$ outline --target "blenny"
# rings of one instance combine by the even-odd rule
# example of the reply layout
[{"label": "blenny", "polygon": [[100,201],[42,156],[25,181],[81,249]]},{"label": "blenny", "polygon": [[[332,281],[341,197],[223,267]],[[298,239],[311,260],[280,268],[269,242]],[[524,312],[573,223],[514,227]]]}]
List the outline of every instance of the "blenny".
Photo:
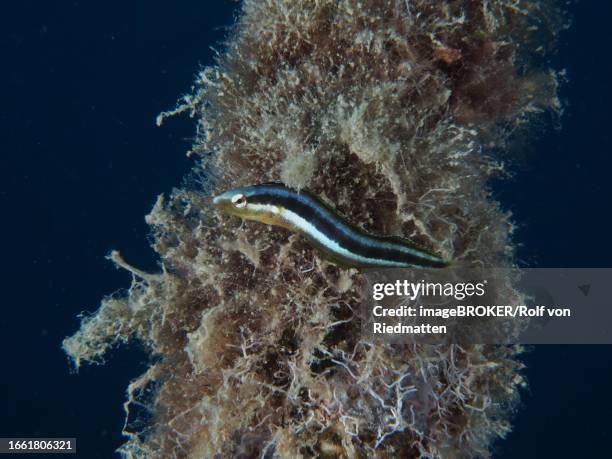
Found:
[{"label": "blenny", "polygon": [[448,266],[450,262],[403,239],[395,237],[377,236],[368,233],[349,222],[341,215],[312,194],[304,190],[297,192],[281,184],[272,183],[243,187],[227,191],[213,198],[213,206],[230,214],[246,219],[283,227],[302,234],[319,250],[338,265],[346,267],[367,268],[383,267],[390,268],[440,268]]}]

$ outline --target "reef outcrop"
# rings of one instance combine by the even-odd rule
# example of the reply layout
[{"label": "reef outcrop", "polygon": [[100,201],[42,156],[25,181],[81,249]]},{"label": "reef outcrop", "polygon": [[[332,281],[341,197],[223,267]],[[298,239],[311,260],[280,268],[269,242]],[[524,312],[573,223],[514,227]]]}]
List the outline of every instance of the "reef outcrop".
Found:
[{"label": "reef outcrop", "polygon": [[[316,193],[368,232],[405,236],[450,259],[481,266],[514,266],[511,218],[490,195],[488,180],[504,171],[502,156],[491,154],[504,149],[511,135],[542,112],[560,110],[555,72],[548,69],[542,56],[550,51],[565,18],[553,2],[512,0],[423,1],[246,0],[216,65],[201,70],[194,89],[172,113],[188,112],[198,120],[198,136],[191,152],[198,158],[188,185],[157,201],[148,218],[162,271],[151,275],[127,265],[116,252],[111,258],[134,274],[128,294],[104,299],[98,312],[84,318],[80,330],[63,344],[74,363],[101,362],[109,347],[138,339],[153,356],[148,371],[129,385],[126,409],[144,402],[154,415],[145,429],[126,423],[127,441],[120,450],[125,457],[251,458],[366,457],[488,457],[493,441],[510,431],[510,416],[524,382],[519,346],[374,344],[362,336],[357,310],[362,299],[363,276],[356,270],[343,270],[321,259],[302,237],[284,230],[219,214],[212,210],[209,196],[223,189],[272,181]],[[520,295],[511,285],[499,284],[497,296]]]}]

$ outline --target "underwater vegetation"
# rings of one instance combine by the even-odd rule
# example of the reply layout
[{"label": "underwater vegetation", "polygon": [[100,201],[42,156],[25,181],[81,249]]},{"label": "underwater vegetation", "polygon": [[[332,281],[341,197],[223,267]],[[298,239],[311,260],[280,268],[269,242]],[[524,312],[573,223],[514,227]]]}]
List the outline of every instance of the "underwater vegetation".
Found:
[{"label": "underwater vegetation", "polygon": [[[152,354],[150,368],[127,388],[124,457],[245,458],[354,457],[449,458],[488,457],[494,441],[511,431],[510,417],[524,383],[519,346],[374,343],[362,335],[358,314],[364,279],[357,269],[343,269],[319,256],[303,237],[280,228],[225,215],[213,209],[211,197],[227,189],[276,181],[296,190],[307,189],[369,233],[406,237],[445,259],[476,266],[513,268],[512,219],[491,196],[487,181],[504,172],[504,151],[513,137],[528,135],[530,123],[544,112],[558,112],[557,75],[544,61],[566,20],[555,2],[518,0],[409,1],[369,0],[246,0],[216,65],[201,70],[191,94],[163,117],[186,112],[198,120],[197,138],[191,152],[197,159],[190,184],[158,199],[147,218],[160,259],[160,273],[147,273],[130,266],[115,251],[110,258],[134,275],[127,294],[106,297],[96,313],[84,317],[80,330],[62,343],[76,366],[102,362],[108,349],[137,339]],[[497,300],[521,298],[509,280],[489,287]],[[144,404],[153,415],[147,424],[132,421],[133,407]]]}]

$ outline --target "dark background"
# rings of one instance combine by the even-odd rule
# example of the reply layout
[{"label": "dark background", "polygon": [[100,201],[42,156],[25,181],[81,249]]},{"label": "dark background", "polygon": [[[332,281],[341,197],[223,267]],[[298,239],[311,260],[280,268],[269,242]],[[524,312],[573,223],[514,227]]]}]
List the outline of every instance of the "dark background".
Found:
[{"label": "dark background", "polygon": [[[185,155],[195,131],[193,120],[183,117],[168,120],[161,129],[154,126],[157,113],[173,107],[179,96],[189,90],[199,66],[212,63],[213,47],[225,36],[238,6],[232,2],[103,1],[37,1],[5,2],[0,8],[0,211],[2,250],[0,312],[0,436],[77,436],[79,457],[108,459],[122,442],[123,405],[127,383],[145,370],[146,356],[134,346],[110,353],[110,366],[86,366],[74,375],[60,347],[61,339],[77,330],[79,311],[96,309],[101,297],[129,284],[130,277],[103,258],[112,249],[119,249],[128,261],[146,269],[156,269],[156,259],[147,242],[148,229],[143,220],[158,195],[179,185],[192,163]],[[516,177],[495,185],[497,195],[519,223],[520,260],[534,267],[603,267],[611,265],[610,175],[612,163],[610,143],[611,76],[609,19],[612,7],[603,2],[573,5],[573,27],[563,34],[554,65],[568,70],[569,80],[560,93],[567,104],[560,131],[543,125],[515,165]],[[497,443],[495,458],[531,458],[610,457],[612,362],[611,346],[538,346],[525,356],[530,384],[515,420],[515,429],[508,439]]]}]

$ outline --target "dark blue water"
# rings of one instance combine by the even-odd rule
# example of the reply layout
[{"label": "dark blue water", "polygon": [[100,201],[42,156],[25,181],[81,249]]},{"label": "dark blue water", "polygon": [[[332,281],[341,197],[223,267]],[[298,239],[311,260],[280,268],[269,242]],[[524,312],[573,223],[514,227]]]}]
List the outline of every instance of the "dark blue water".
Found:
[{"label": "dark blue water", "polygon": [[[148,230],[143,220],[158,194],[178,185],[192,164],[184,155],[195,131],[192,120],[171,118],[162,128],[155,127],[155,116],[173,106],[179,95],[189,89],[199,65],[211,64],[213,52],[208,48],[223,39],[237,4],[210,2],[129,2],[110,0],[102,2],[22,1],[16,6],[3,5],[0,20],[2,70],[0,79],[0,197],[2,246],[0,313],[0,354],[2,358],[0,385],[0,436],[78,436],[79,457],[109,458],[120,443],[126,384],[145,370],[146,355],[137,349],[114,351],[107,367],[84,367],[77,375],[69,373],[68,361],[60,349],[61,338],[76,331],[79,311],[96,309],[99,298],[129,283],[129,277],[103,258],[111,249],[120,248],[125,258],[141,267],[155,269],[155,256],[146,242]],[[516,165],[517,177],[496,187],[496,193],[521,224],[517,234],[521,259],[534,266],[610,267],[612,252],[609,244],[612,155],[610,138],[611,78],[610,6],[585,2],[574,7],[574,26],[564,34],[555,64],[568,70],[570,82],[561,89],[567,106],[561,131],[543,129],[540,138],[526,143],[529,149]],[[611,346],[539,346],[526,356],[530,387],[516,416],[515,431],[498,446],[495,457],[513,458],[609,457],[612,373]]]},{"label": "dark blue water", "polygon": [[[505,207],[511,209],[520,225],[515,238],[522,244],[519,250],[520,259],[533,266],[550,267],[612,267],[612,248],[610,241],[612,222],[612,133],[611,122],[612,94],[610,86],[612,79],[612,64],[609,57],[612,44],[611,3],[582,2],[573,7],[573,25],[562,36],[558,55],[553,58],[554,67],[567,69],[569,80],[561,89],[561,96],[566,106],[561,131],[549,130],[529,147],[524,164],[516,169],[517,174],[514,179],[497,187],[498,195]],[[612,346],[549,346],[536,346],[525,358],[530,387],[523,406],[517,414],[514,431],[506,441],[501,442],[495,457],[512,458],[567,458],[612,457],[609,442],[612,432]]]}]

